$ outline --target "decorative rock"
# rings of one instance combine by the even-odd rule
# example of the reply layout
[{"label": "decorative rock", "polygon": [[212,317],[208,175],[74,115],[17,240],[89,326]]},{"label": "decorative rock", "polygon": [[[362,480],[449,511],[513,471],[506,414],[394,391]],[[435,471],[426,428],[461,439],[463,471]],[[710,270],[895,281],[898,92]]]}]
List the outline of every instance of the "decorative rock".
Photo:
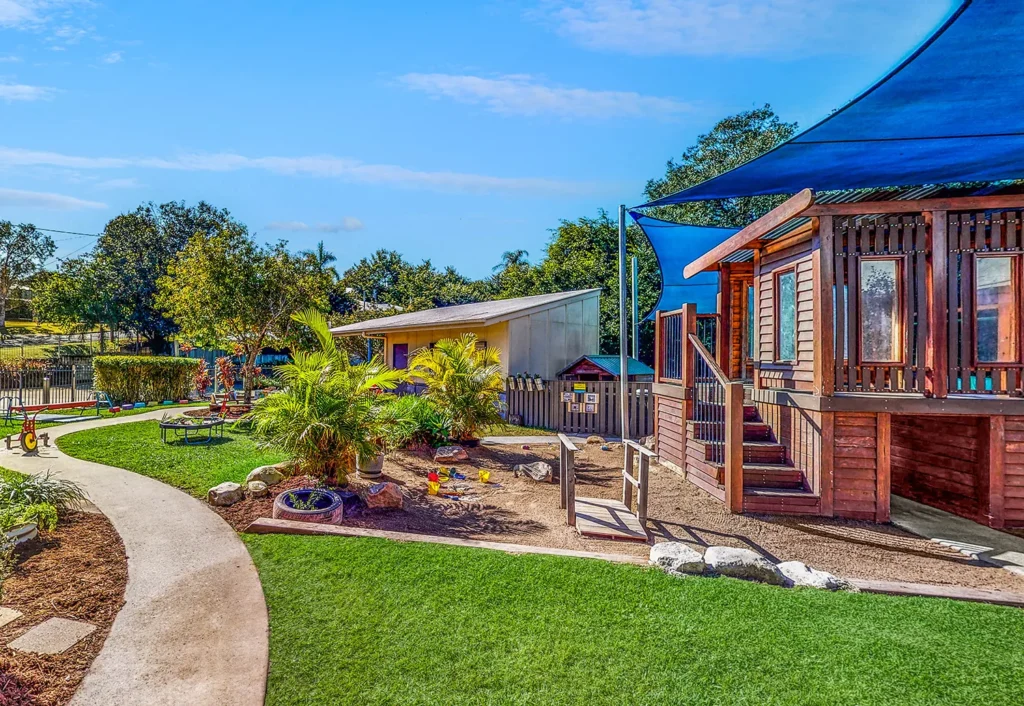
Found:
[{"label": "decorative rock", "polygon": [[210,489],[208,493],[208,501],[211,505],[218,506],[230,506],[244,499],[244,493],[240,484],[232,482],[224,482]]},{"label": "decorative rock", "polygon": [[402,509],[404,504],[404,497],[400,489],[395,483],[389,482],[384,482],[373,485],[369,487],[366,493],[365,501],[368,508],[385,508]]},{"label": "decorative rock", "polygon": [[250,495],[255,498],[261,498],[266,496],[269,492],[267,484],[265,482],[257,480],[247,482],[247,488]]},{"label": "decorative rock", "polygon": [[468,461],[469,457],[468,453],[460,446],[455,445],[451,446],[444,446],[437,448],[433,459],[435,463],[444,463]]},{"label": "decorative rock", "polygon": [[55,617],[49,619],[33,628],[8,644],[9,648],[25,652],[30,652],[40,654],[61,654],[76,644],[82,639],[96,630],[96,626],[88,623]]},{"label": "decorative rock", "polygon": [[549,481],[552,477],[553,471],[552,466],[547,463],[542,461],[525,464],[517,464],[512,468],[517,477],[520,473],[528,476],[536,481]]},{"label": "decorative rock", "polygon": [[787,579],[775,564],[752,550],[729,547],[715,546],[707,549],[704,555],[704,560],[708,568],[715,573],[736,578],[754,580],[775,585],[786,585]]},{"label": "decorative rock", "polygon": [[14,609],[0,606],[0,628],[1,628],[23,616],[23,613]]},{"label": "decorative rock", "polygon": [[598,435],[592,435],[587,438],[586,443],[589,444],[605,444],[605,439]]},{"label": "decorative rock", "polygon": [[826,590],[849,590],[853,586],[846,581],[828,572],[814,569],[799,561],[789,561],[778,564],[779,571],[796,586],[802,586]]},{"label": "decorative rock", "polygon": [[656,437],[652,435],[644,437],[640,440],[641,445],[645,447],[650,450],[654,450],[656,443]]},{"label": "decorative rock", "polygon": [[246,479],[247,483],[258,481],[270,486],[281,482],[285,478],[285,474],[280,470],[274,466],[269,465],[255,468],[248,474]]},{"label": "decorative rock", "polygon": [[696,574],[702,574],[706,567],[702,554],[683,542],[663,542],[654,545],[650,551],[649,563],[662,569],[667,573],[675,575]]}]

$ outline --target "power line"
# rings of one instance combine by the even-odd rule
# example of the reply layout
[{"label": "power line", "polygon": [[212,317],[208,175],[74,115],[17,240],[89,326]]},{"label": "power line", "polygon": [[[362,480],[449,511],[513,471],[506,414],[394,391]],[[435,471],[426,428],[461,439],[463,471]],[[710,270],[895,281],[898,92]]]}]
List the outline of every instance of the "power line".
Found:
[{"label": "power line", "polygon": [[99,237],[103,234],[93,233],[86,233],[53,229],[44,228],[36,227],[36,230],[55,233],[79,236]]}]

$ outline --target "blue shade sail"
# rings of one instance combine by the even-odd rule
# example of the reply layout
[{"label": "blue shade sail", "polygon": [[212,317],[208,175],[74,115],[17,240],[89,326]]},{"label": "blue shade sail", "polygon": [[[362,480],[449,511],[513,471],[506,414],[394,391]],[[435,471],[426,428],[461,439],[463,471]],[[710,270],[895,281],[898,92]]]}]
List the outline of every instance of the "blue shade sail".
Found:
[{"label": "blue shade sail", "polygon": [[717,272],[704,272],[684,281],[683,272],[684,266],[713,248],[737,232],[740,229],[696,226],[676,223],[653,218],[631,211],[630,215],[648,238],[657,256],[662,276],[662,290],[657,304],[647,319],[652,318],[654,311],[665,311],[676,310],[684,303],[696,303],[700,313],[713,313],[717,310],[718,276]]},{"label": "blue shade sail", "polygon": [[1024,0],[967,0],[926,42],[887,76],[836,113],[766,154],[717,177],[644,205],[647,206],[758,195],[794,193],[808,187],[819,191],[978,181],[997,181],[1024,178],[1024,40]]}]

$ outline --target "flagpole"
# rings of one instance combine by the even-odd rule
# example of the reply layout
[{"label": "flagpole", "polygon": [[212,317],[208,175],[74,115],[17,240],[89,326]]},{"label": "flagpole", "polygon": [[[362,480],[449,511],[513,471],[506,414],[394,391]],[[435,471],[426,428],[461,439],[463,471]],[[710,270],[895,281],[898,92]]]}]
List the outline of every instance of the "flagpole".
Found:
[{"label": "flagpole", "polygon": [[628,412],[628,374],[627,335],[627,297],[626,290],[627,286],[626,269],[626,208],[623,204],[619,206],[619,308],[620,362],[619,400],[620,406],[621,436],[624,441],[628,438],[629,423]]},{"label": "flagpole", "polygon": [[638,298],[638,258],[634,255],[631,259],[631,294],[632,316],[631,326],[632,328],[632,357],[639,360],[639,339]]}]

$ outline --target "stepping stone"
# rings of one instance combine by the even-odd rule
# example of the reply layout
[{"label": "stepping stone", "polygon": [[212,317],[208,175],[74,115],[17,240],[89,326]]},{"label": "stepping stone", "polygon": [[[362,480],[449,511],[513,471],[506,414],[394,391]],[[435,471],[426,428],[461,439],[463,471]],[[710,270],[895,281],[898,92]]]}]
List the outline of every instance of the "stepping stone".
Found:
[{"label": "stepping stone", "polygon": [[81,640],[96,630],[96,626],[88,623],[60,618],[51,618],[33,628],[7,645],[10,649],[41,654],[61,654],[76,644]]},{"label": "stepping stone", "polygon": [[23,614],[19,611],[9,608],[0,606],[0,628],[1,628],[23,616]]}]

